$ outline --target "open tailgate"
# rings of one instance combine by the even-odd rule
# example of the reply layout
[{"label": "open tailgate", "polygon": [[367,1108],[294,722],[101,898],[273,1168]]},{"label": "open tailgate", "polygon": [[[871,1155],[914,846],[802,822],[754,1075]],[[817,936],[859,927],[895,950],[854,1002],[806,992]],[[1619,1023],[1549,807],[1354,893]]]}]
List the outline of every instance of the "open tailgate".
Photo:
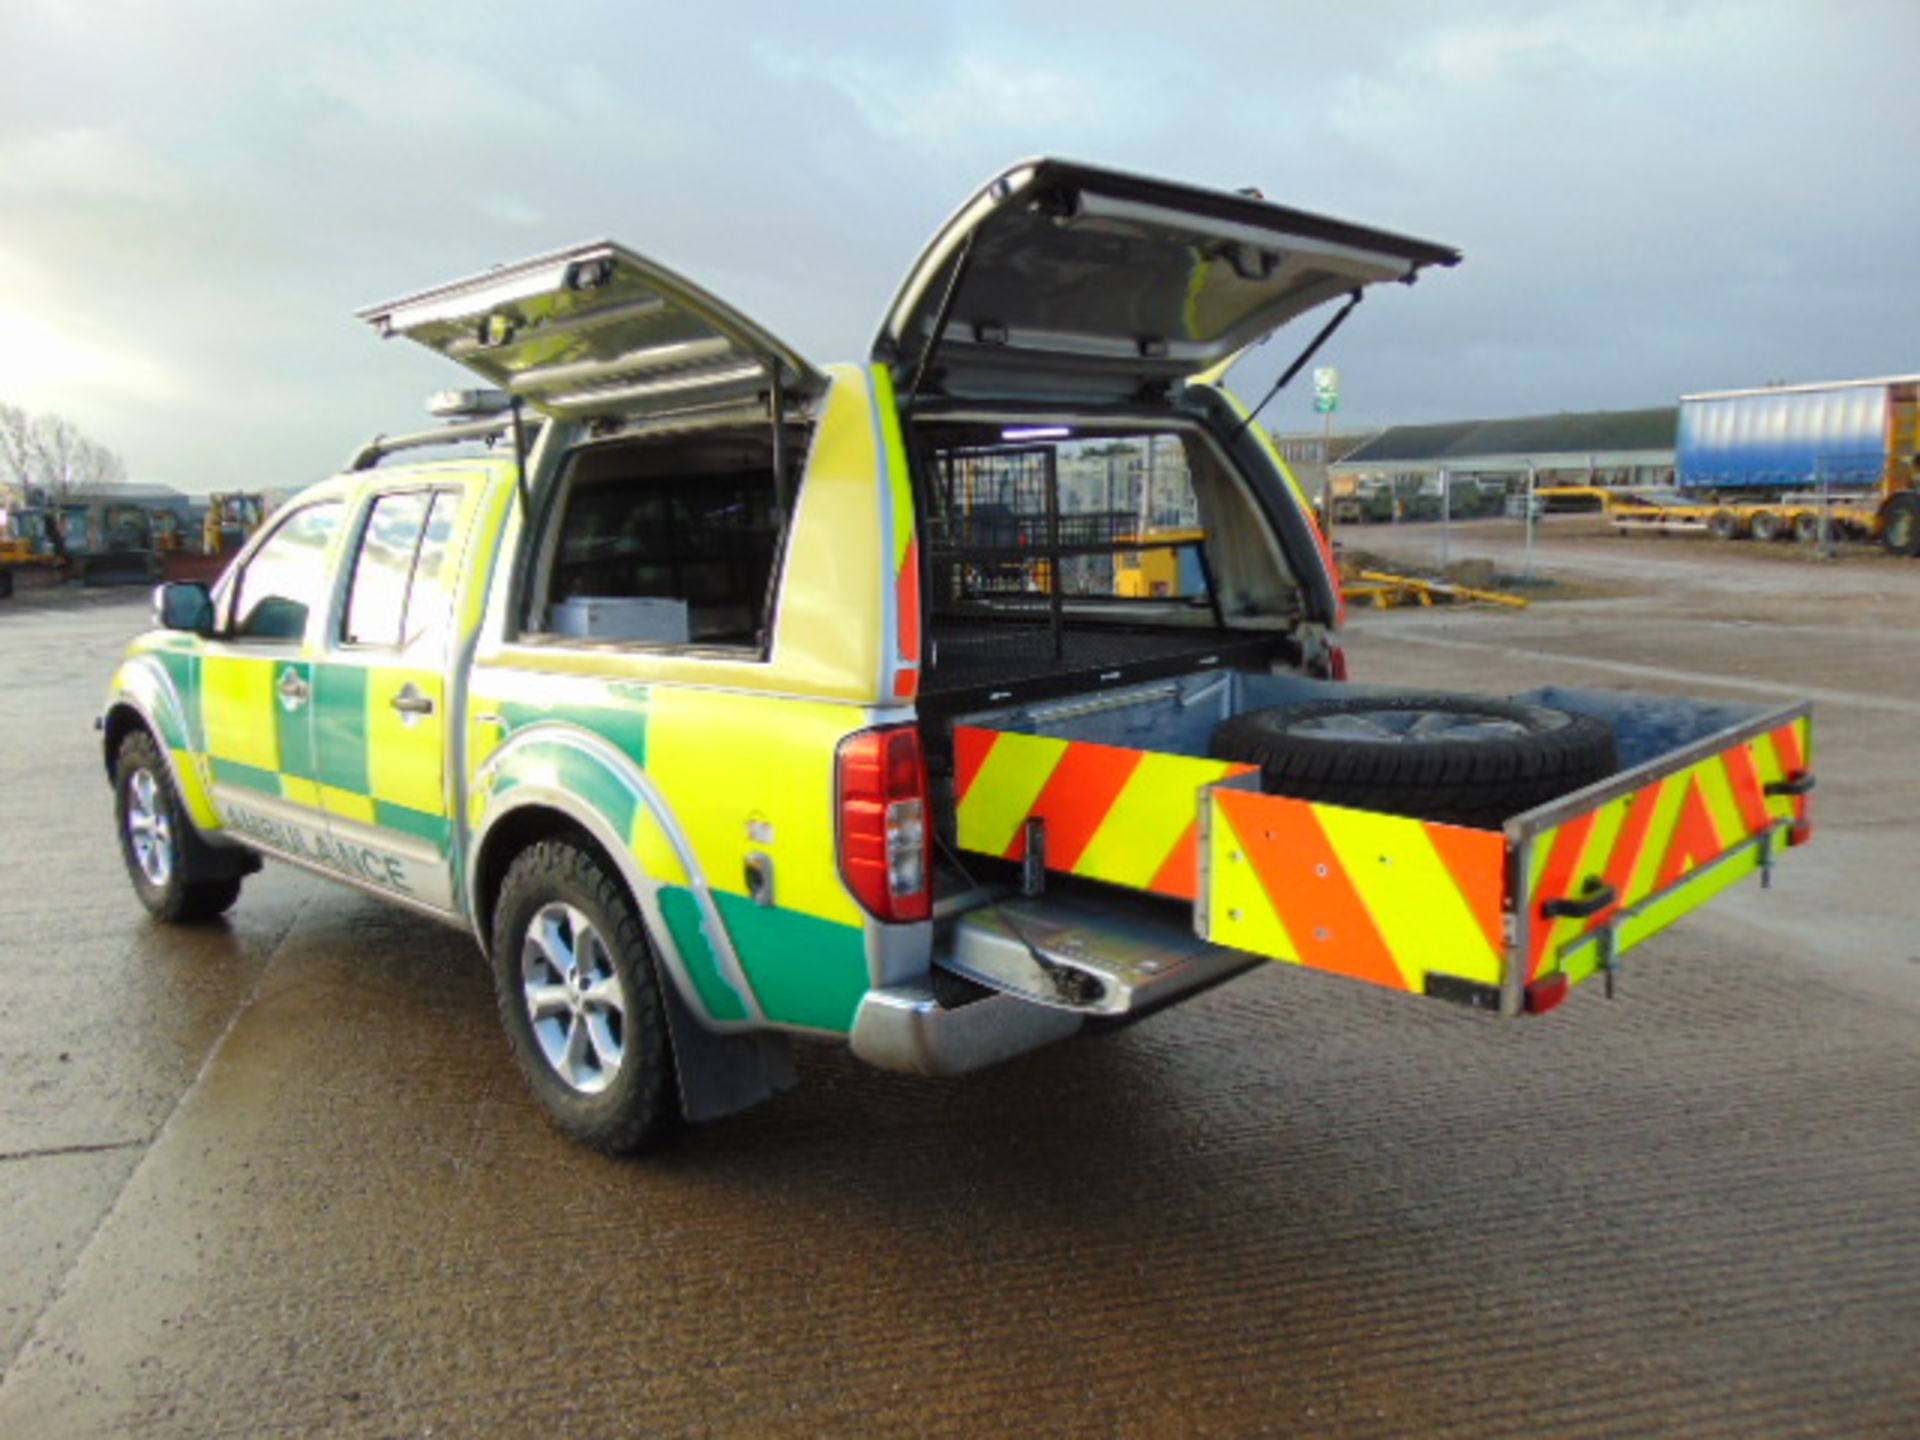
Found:
[{"label": "open tailgate", "polygon": [[1811,714],[1806,704],[1772,710],[1554,688],[1517,698],[1597,715],[1614,725],[1623,767],[1605,781],[1510,820],[1497,832],[1261,793],[1252,767],[1088,740],[962,724],[955,729],[957,841],[962,849],[1018,861],[1037,842],[1048,870],[1192,903],[1193,928],[1211,944],[1510,1014],[1550,1010],[1582,979],[1615,968],[1626,951],[1755,871],[1767,878],[1780,852],[1809,838]]}]

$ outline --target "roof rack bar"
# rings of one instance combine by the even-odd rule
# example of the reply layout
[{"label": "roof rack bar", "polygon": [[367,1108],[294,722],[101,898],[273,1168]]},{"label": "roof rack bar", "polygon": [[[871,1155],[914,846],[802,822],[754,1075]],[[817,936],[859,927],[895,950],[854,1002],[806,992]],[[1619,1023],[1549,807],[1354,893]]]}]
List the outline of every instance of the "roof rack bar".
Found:
[{"label": "roof rack bar", "polygon": [[510,433],[513,428],[512,416],[497,416],[482,420],[440,426],[429,430],[396,436],[377,436],[355,452],[347,467],[350,472],[374,468],[383,457],[402,450],[426,447],[469,440],[494,439]]}]

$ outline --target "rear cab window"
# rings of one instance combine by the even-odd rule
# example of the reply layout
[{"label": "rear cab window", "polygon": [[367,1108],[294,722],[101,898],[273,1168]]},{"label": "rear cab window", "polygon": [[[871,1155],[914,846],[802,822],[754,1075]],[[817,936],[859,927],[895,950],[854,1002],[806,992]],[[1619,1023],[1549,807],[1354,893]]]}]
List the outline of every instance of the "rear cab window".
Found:
[{"label": "rear cab window", "polygon": [[1303,613],[1299,591],[1267,521],[1231,464],[1199,428],[1161,421],[1058,423],[983,418],[922,421],[914,427],[924,528],[932,653],[923,689],[927,694],[1162,657],[1170,662],[1225,642],[1288,631]]},{"label": "rear cab window", "polygon": [[456,490],[407,490],[375,496],[353,562],[341,639],[346,644],[401,649],[439,634],[447,623],[451,577],[446,565],[461,497]]},{"label": "rear cab window", "polygon": [[806,438],[803,427],[788,425],[781,449],[786,474],[777,474],[771,427],[765,421],[663,437],[606,441],[581,448],[569,463],[552,505],[526,611],[528,628],[522,638],[765,656],[771,630],[779,563]]}]

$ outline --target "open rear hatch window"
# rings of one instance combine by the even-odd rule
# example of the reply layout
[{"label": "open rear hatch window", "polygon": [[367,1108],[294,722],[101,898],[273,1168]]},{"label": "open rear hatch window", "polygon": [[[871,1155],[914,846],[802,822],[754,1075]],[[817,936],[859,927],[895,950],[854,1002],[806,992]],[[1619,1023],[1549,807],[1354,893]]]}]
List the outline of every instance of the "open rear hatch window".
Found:
[{"label": "open rear hatch window", "polygon": [[612,242],[601,241],[557,251],[358,312],[384,335],[406,336],[458,362],[490,383],[545,413],[573,417],[620,415],[648,419],[757,402],[772,392],[791,398],[824,390],[825,378],[796,351],[742,313],[665,267]]},{"label": "open rear hatch window", "polygon": [[988,185],[948,222],[911,271],[876,340],[875,358],[951,397],[1015,399],[1030,396],[1095,403],[1160,398],[1180,382],[1201,375],[1308,309],[1381,281],[1411,281],[1424,266],[1456,264],[1458,253],[1446,247],[1267,203],[1257,198],[1147,179],[1058,160],[1040,160],[1011,169]]}]

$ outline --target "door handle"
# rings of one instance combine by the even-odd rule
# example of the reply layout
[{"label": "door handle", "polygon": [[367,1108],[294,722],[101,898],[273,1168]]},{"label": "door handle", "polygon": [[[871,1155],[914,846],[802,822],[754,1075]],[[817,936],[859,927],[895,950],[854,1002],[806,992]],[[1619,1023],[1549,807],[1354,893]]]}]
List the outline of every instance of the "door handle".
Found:
[{"label": "door handle", "polygon": [[435,707],[433,699],[420,691],[412,682],[407,682],[391,701],[392,708],[410,718],[432,714]]},{"label": "door handle", "polygon": [[297,669],[290,666],[282,672],[277,685],[277,693],[284,707],[290,711],[298,709],[307,702],[311,693],[310,686],[301,676]]}]

